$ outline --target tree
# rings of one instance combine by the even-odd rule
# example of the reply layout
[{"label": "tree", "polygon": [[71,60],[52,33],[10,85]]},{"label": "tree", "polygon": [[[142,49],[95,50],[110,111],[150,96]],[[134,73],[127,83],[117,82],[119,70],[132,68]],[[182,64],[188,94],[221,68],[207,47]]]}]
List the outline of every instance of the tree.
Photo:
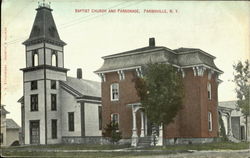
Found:
[{"label": "tree", "polygon": [[240,108],[244,116],[249,116],[250,114],[250,104],[249,100],[250,90],[250,77],[249,62],[247,59],[244,64],[240,61],[236,64],[233,65],[234,71],[235,69],[234,76],[234,81],[236,85],[236,90],[235,88],[237,95],[237,99],[238,97],[237,104],[238,108]]},{"label": "tree", "polygon": [[184,95],[184,91],[181,73],[178,72],[177,69],[172,66],[167,64],[155,63],[153,64],[151,63],[142,68],[143,74],[143,78],[139,78],[139,77],[135,79],[135,87],[137,91],[137,95],[140,97],[142,106],[145,110],[146,114],[150,121],[157,125],[164,124],[168,124],[173,121],[174,117],[175,117],[182,106],[182,102]]},{"label": "tree", "polygon": [[236,88],[235,88],[238,100],[237,101],[237,107],[241,109],[241,111],[245,117],[246,121],[246,128],[247,128],[246,132],[247,140],[249,139],[250,129],[249,131],[248,123],[250,116],[250,98],[249,100],[250,94],[250,77],[249,62],[247,59],[244,64],[240,61],[238,63],[233,65],[234,71],[235,69],[234,76],[234,81],[236,85]]},{"label": "tree", "polygon": [[116,123],[110,122],[110,123],[106,125],[105,132],[103,133],[104,137],[109,137],[111,142],[113,143],[113,144],[117,142],[122,138],[121,136],[121,132],[119,132],[118,124]]}]

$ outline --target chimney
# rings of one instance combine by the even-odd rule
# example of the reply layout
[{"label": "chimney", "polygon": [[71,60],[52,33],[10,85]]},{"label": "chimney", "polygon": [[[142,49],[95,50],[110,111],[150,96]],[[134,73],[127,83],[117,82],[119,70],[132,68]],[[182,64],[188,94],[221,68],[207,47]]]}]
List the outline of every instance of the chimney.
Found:
[{"label": "chimney", "polygon": [[149,45],[150,47],[154,47],[155,45],[155,38],[149,38]]},{"label": "chimney", "polygon": [[77,68],[77,79],[82,79],[82,69],[81,68]]}]

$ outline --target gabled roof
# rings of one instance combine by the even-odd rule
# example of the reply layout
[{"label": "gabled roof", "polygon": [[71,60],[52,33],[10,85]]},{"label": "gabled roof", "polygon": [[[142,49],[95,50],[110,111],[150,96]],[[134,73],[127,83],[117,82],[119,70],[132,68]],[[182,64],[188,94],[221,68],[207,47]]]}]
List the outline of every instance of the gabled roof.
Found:
[{"label": "gabled roof", "polygon": [[32,28],[29,38],[24,42],[22,43],[25,44],[25,45],[33,42],[42,41],[52,42],[61,45],[66,45],[66,43],[61,40],[58,33],[57,28],[52,15],[52,9],[49,8],[45,6],[40,6],[36,9],[37,11],[37,13]]},{"label": "gabled roof", "polygon": [[5,115],[3,114],[9,114],[9,112],[3,107],[6,106],[1,104],[1,109],[0,110],[1,114]]},{"label": "gabled roof", "polygon": [[78,97],[88,96],[97,97],[101,97],[101,84],[100,82],[88,80],[75,78],[71,77],[67,77],[66,81],[60,81],[60,84],[61,86],[66,88],[76,95]]},{"label": "gabled roof", "polygon": [[227,101],[219,102],[219,106],[222,107],[230,108],[235,109],[237,108],[237,101],[235,100],[233,101]]},{"label": "gabled roof", "polygon": [[12,119],[6,119],[6,128],[9,129],[18,129],[21,127]]},{"label": "gabled roof", "polygon": [[20,104],[24,103],[24,96],[22,96],[17,102],[22,103]]},{"label": "gabled roof", "polygon": [[237,101],[235,100],[231,101],[225,101],[219,102],[219,104],[218,108],[221,109],[231,109],[232,113],[231,112],[231,116],[235,117],[235,116],[239,117],[237,116],[243,116],[242,112],[240,111],[242,110],[237,107]]}]

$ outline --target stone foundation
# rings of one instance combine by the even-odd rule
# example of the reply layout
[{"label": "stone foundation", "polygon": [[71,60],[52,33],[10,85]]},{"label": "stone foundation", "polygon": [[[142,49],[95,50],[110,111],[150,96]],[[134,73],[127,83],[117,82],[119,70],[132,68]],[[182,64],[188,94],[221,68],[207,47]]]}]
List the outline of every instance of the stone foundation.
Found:
[{"label": "stone foundation", "polygon": [[65,144],[110,144],[110,142],[108,138],[101,137],[97,136],[89,137],[85,137],[69,136],[64,136],[66,137],[62,137],[62,143]]},{"label": "stone foundation", "polygon": [[217,142],[221,140],[218,138],[171,138],[169,139],[164,139],[164,145],[168,145],[183,144],[201,144],[208,143]]},{"label": "stone foundation", "polygon": [[[112,144],[112,141],[111,143],[110,138],[103,137],[99,136],[83,137],[71,136],[67,136],[62,137],[62,143],[65,144],[98,144],[105,145]],[[121,139],[117,144],[121,145],[126,144],[131,144],[131,139]]]}]

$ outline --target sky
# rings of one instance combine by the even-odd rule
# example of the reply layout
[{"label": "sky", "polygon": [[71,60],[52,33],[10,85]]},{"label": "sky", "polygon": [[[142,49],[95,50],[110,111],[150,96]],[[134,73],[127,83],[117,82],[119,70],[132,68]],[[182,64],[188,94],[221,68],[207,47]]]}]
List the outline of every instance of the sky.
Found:
[{"label": "sky", "polygon": [[[83,72],[83,78],[98,81],[101,79],[93,72],[102,66],[103,62],[102,56],[113,54],[138,48],[147,46],[149,37],[154,37],[157,46],[164,46],[172,49],[176,49],[181,47],[198,48],[216,57],[215,62],[218,68],[224,72],[219,78],[224,81],[219,85],[218,94],[219,101],[236,100],[235,85],[231,80],[233,79],[233,64],[250,58],[250,17],[250,4],[246,1],[235,2],[233,1],[218,1],[214,2],[204,1],[145,1],[141,0],[133,1],[124,1],[118,0],[114,1],[88,0],[45,0],[46,3],[50,2],[54,19],[61,39],[68,44],[64,48],[64,56],[65,68],[69,68],[68,76],[76,77],[76,68],[82,68]],[[20,69],[25,67],[25,46],[21,44],[28,38],[34,21],[38,4],[38,0],[3,0],[2,6],[1,35],[1,102],[10,113],[6,117],[13,118],[20,126],[21,122],[21,105],[17,102],[22,96],[22,89],[23,75]],[[137,10],[137,13],[127,13],[121,12],[122,9],[131,10]],[[161,10],[168,13],[149,13],[148,10]],[[96,12],[98,9],[107,9],[107,12]],[[83,12],[75,12],[80,9]],[[108,12],[111,8],[114,12]]]}]

